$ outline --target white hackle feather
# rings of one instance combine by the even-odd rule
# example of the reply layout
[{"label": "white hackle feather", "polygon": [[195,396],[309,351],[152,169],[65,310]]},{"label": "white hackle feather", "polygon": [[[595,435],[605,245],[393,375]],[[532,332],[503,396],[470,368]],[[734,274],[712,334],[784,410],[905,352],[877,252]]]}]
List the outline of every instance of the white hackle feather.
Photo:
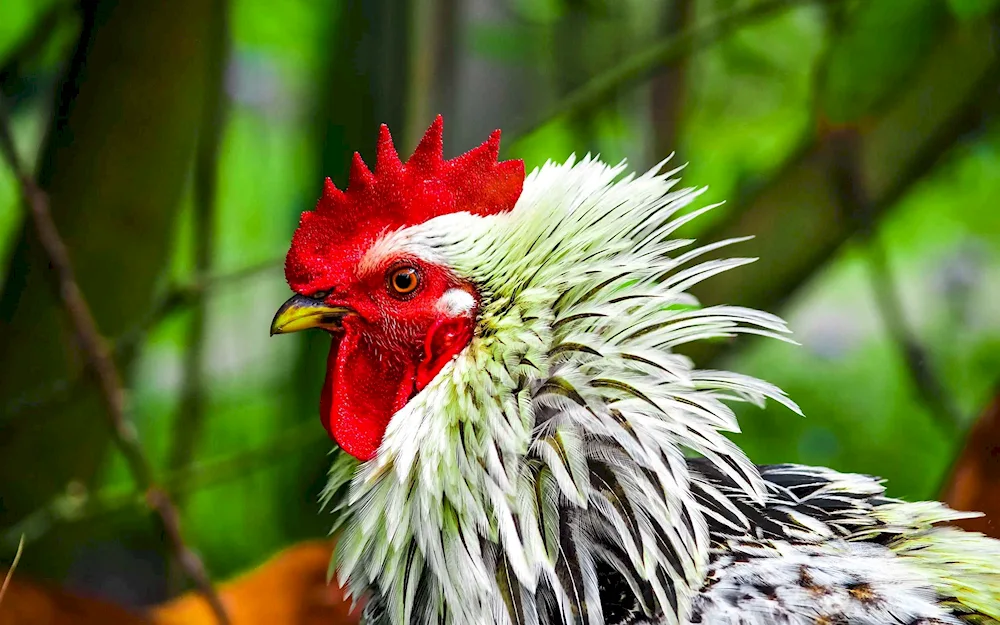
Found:
[{"label": "white hackle feather", "polygon": [[[521,197],[512,212],[484,217],[459,212],[383,235],[368,254],[409,253],[440,264],[475,286],[482,298],[475,335],[468,347],[392,418],[375,459],[360,465],[343,453],[335,463],[325,497],[344,497],[337,511],[343,521],[335,559],[339,578],[356,598],[372,590],[386,623],[543,625],[549,623],[604,623],[597,565],[613,568],[633,591],[641,611],[667,624],[685,623],[697,606],[717,606],[701,589],[711,572],[730,585],[770,570],[786,578],[803,559],[820,557],[834,576],[854,562],[873,571],[880,565],[875,552],[844,541],[886,522],[872,518],[868,499],[881,495],[881,486],[868,478],[789,466],[770,468],[767,478],[724,433],[739,431],[730,401],[762,404],[770,398],[799,413],[797,406],[773,385],[732,372],[700,370],[673,348],[694,341],[752,334],[790,341],[784,321],[770,314],[736,306],[701,306],[687,291],[698,282],[754,261],[748,258],[703,261],[702,255],[744,240],[734,239],[692,248],[693,241],[670,238],[677,229],[712,206],[680,214],[701,192],[677,187],[674,173],[623,176],[625,169],[589,158],[547,165],[527,176]],[[915,613],[948,622],[934,606],[919,566],[902,563],[907,546],[882,547],[904,579],[894,582],[882,574],[872,581],[880,589],[893,585],[924,602]],[[764,542],[741,542],[734,550],[755,549],[773,559],[773,565],[752,561],[727,570],[708,526]],[[757,536],[747,513],[767,506],[783,519],[781,540]],[[821,521],[808,514],[808,497],[843,503],[846,512]],[[447,294],[440,305],[452,311],[469,309],[461,291]],[[691,470],[687,454],[694,452],[717,477]]]}]

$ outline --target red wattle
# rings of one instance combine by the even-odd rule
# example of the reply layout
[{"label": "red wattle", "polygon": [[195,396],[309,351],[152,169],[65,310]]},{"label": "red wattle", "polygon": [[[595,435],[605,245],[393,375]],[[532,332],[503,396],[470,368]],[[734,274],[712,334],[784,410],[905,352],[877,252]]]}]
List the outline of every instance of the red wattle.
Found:
[{"label": "red wattle", "polygon": [[338,343],[335,339],[328,357],[327,373],[321,400],[321,417],[331,437],[347,452],[364,462],[375,456],[391,417],[408,402],[414,391],[414,367],[403,354],[384,355],[350,320],[345,320],[344,334]]},{"label": "red wattle", "polygon": [[416,369],[415,389],[419,392],[433,380],[445,365],[449,363],[468,344],[473,332],[471,319],[462,317],[454,317],[436,321],[429,329],[425,341],[424,357]]},{"label": "red wattle", "polygon": [[336,362],[342,335],[340,334],[332,334],[332,343],[328,355],[326,373],[320,399],[320,419],[330,438],[335,440],[332,424],[333,407],[334,403],[333,393]]}]

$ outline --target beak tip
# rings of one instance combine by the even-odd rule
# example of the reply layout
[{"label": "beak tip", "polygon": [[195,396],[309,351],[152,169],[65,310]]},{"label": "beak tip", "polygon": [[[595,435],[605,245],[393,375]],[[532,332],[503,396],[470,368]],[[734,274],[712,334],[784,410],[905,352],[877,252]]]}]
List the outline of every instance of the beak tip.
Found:
[{"label": "beak tip", "polygon": [[341,317],[352,311],[344,307],[330,306],[318,301],[296,294],[282,305],[274,316],[270,328],[270,336],[295,332],[311,328],[325,328],[338,327]]},{"label": "beak tip", "polygon": [[269,330],[269,336],[272,337],[279,334],[283,333],[282,329],[284,324],[279,324],[278,319],[278,315],[276,315],[271,324]]}]

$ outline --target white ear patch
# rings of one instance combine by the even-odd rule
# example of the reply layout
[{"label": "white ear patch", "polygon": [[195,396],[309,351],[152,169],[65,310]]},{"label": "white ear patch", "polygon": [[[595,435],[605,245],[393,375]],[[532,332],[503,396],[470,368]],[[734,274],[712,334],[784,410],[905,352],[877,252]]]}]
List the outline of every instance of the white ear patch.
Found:
[{"label": "white ear patch", "polygon": [[438,301],[437,306],[438,310],[451,316],[462,316],[472,311],[475,306],[475,300],[472,295],[463,289],[453,288],[446,291]]}]

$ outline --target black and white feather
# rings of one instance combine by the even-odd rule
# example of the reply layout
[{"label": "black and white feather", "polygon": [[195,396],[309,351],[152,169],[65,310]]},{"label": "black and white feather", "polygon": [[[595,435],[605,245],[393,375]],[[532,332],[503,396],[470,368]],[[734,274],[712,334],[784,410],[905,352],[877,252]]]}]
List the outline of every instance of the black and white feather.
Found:
[{"label": "black and white feather", "polygon": [[339,578],[355,596],[369,595],[368,622],[439,624],[552,624],[807,623],[984,623],[1000,617],[1000,543],[934,525],[961,516],[936,504],[906,504],[885,498],[881,484],[871,478],[791,465],[756,467],[724,433],[739,431],[730,403],[778,401],[797,413],[799,409],[775,386],[737,373],[699,369],[673,349],[686,342],[750,333],[788,340],[785,324],[773,315],[735,306],[701,306],[686,291],[691,285],[753,259],[702,260],[703,255],[740,240],[693,247],[691,241],[671,238],[677,228],[711,207],[680,213],[700,192],[676,189],[671,174],[621,177],[625,170],[589,159],[547,166],[529,175],[514,211],[486,218],[458,212],[385,235],[377,246],[440,262],[477,287],[483,299],[476,335],[467,349],[393,417],[376,458],[359,466],[344,455],[335,463],[326,497],[339,502],[340,536],[335,561]]}]

